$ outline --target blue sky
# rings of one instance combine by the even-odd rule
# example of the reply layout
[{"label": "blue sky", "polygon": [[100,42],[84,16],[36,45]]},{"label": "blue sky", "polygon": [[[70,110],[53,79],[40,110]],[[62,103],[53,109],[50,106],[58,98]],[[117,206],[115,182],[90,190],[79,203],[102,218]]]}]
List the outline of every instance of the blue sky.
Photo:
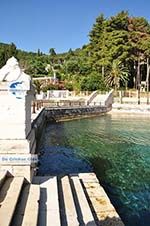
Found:
[{"label": "blue sky", "polygon": [[37,51],[38,47],[42,51],[46,53],[48,52],[49,48],[55,48],[56,53],[65,52],[70,48],[74,49],[82,47],[84,44],[88,43],[88,35],[97,16],[102,13],[107,17],[114,15],[122,10],[128,10],[131,16],[145,16],[150,22],[150,0],[143,0],[145,1],[137,0],[0,0],[0,19],[1,23],[0,32],[0,42],[8,43],[13,42],[17,45],[18,48],[29,51]]}]

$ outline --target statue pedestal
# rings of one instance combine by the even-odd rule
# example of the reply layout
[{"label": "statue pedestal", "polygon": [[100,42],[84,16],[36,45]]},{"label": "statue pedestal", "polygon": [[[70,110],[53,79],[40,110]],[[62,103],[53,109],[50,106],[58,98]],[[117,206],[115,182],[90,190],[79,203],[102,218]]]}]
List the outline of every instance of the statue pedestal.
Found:
[{"label": "statue pedestal", "polygon": [[16,97],[17,93],[17,91],[15,96],[12,91],[2,91],[1,86],[0,84],[0,126],[0,139],[26,139],[31,130],[31,99],[32,97],[27,91],[23,93],[21,97],[19,98]]},{"label": "statue pedestal", "polygon": [[[21,76],[16,75],[17,79],[12,81],[0,81],[0,171],[4,171],[7,170],[15,176],[24,176],[27,180],[31,181],[34,173],[34,169],[36,165],[37,159],[35,153],[34,155],[36,146],[35,135],[34,131],[31,127],[31,102],[33,95],[31,91],[31,82],[28,75],[23,72],[18,74]],[[22,69],[17,69],[18,72]],[[9,69],[11,74],[10,67]],[[0,74],[1,75],[2,68]]]}]

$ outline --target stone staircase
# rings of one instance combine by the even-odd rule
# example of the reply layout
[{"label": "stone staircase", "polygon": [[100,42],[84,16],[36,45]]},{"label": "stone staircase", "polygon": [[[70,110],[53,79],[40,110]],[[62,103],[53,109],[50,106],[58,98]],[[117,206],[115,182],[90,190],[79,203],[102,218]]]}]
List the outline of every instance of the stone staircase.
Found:
[{"label": "stone staircase", "polygon": [[90,104],[90,105],[99,106],[100,105],[101,106],[105,106],[106,94],[98,94],[92,101]]},{"label": "stone staircase", "polygon": [[105,226],[111,225],[114,226],[122,226],[124,225],[121,220],[106,194],[104,190],[100,185],[94,173],[85,173],[74,175],[62,176],[45,176],[41,177],[37,176],[33,178],[32,184],[28,182],[22,177],[14,177],[6,173],[0,174],[0,226],[80,226],[78,225],[87,226],[94,226],[98,225]]},{"label": "stone staircase", "polygon": [[100,93],[97,91],[93,92],[91,95],[90,99],[88,100],[88,104],[91,106],[103,106],[108,107],[112,106],[113,100],[113,90],[109,91],[111,92],[104,92]]},{"label": "stone staircase", "polygon": [[38,210],[40,194],[40,188],[38,185],[34,185],[27,182],[24,178],[25,177],[13,177],[13,176],[6,173],[4,173],[0,175],[0,226],[35,226],[37,225],[38,217]]}]

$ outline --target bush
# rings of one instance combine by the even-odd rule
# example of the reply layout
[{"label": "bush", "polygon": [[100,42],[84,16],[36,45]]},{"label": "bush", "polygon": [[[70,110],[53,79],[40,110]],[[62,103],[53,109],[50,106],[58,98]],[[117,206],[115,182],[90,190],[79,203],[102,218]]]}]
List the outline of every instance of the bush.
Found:
[{"label": "bush", "polygon": [[87,76],[82,78],[81,81],[81,90],[86,91],[88,90],[89,91],[101,90],[106,90],[106,86],[103,77],[102,79],[102,75],[97,73],[98,72],[92,72],[91,74]]},{"label": "bush", "polygon": [[70,82],[66,82],[68,83],[64,83],[66,84],[64,85],[66,90],[73,91],[73,84]]},{"label": "bush", "polygon": [[47,90],[58,90],[59,88],[58,84],[49,84],[47,85],[42,87],[42,91],[45,92],[47,92]]}]

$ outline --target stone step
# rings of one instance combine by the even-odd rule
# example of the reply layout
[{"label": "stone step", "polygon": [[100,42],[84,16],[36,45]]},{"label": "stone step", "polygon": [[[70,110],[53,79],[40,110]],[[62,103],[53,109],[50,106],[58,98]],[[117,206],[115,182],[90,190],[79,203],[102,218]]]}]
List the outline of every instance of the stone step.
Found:
[{"label": "stone step", "polygon": [[57,177],[48,177],[44,176],[46,177],[35,177],[33,181],[33,183],[39,184],[40,186],[40,198],[39,213],[39,217],[38,226],[42,226],[40,225],[47,226],[45,225],[52,226],[59,226],[61,225],[60,218],[59,204],[58,197],[58,192]]},{"label": "stone step", "polygon": [[99,222],[101,226],[109,225],[114,226],[124,226],[123,222],[122,221],[111,202],[103,188],[99,183],[99,182],[94,173],[84,173],[80,174],[79,173],[79,177],[82,182],[84,189],[85,189],[88,196],[93,209],[95,214],[96,214],[97,221]]},{"label": "stone step", "polygon": [[0,193],[1,204],[0,211],[0,226],[9,226],[13,217],[14,212],[17,204],[22,187],[24,180],[24,178],[22,177],[14,177],[16,178],[11,178],[7,179],[6,183],[4,184]]},{"label": "stone step", "polygon": [[96,226],[96,225],[91,209],[89,205],[83,189],[78,176],[72,176],[71,174],[71,180],[74,188],[75,198],[76,205],[78,213],[79,219],[81,225],[85,225]]},{"label": "stone step", "polygon": [[2,172],[0,172],[0,188],[1,188],[7,176],[8,172],[6,171]]},{"label": "stone step", "polygon": [[64,202],[64,205],[66,216],[63,217],[66,218],[67,225],[75,226],[79,226],[78,218],[75,205],[72,192],[68,176],[66,176],[61,179],[62,186],[62,190]]},{"label": "stone step", "polygon": [[40,190],[39,185],[35,185],[28,183],[24,183],[23,186],[18,202],[15,210],[13,218],[11,222],[11,226],[25,226],[29,225],[33,226],[37,226],[38,216],[39,204],[40,194]]},{"label": "stone step", "polygon": [[38,218],[39,203],[40,195],[40,190],[39,185],[32,184],[30,185],[29,194],[26,205],[23,219],[22,224],[21,226],[37,226]]},{"label": "stone step", "polygon": [[28,183],[24,183],[23,186],[18,202],[15,210],[13,218],[11,224],[11,226],[22,226],[23,219],[24,215],[27,202],[29,194],[30,188],[30,184]]},{"label": "stone step", "polygon": [[13,177],[7,177],[3,179],[3,183],[1,184],[0,193],[0,208],[2,206],[3,202],[3,201],[5,198],[9,189],[11,184],[13,180]]},{"label": "stone step", "polygon": [[120,226],[124,226],[124,225],[116,211],[110,201],[107,195],[102,187],[99,182],[94,173],[82,173],[82,174],[54,177],[35,177],[33,182],[40,185],[40,196],[39,217],[38,226],[54,225],[57,226],[71,226],[87,225],[94,226],[99,225],[106,226],[104,225]]}]

